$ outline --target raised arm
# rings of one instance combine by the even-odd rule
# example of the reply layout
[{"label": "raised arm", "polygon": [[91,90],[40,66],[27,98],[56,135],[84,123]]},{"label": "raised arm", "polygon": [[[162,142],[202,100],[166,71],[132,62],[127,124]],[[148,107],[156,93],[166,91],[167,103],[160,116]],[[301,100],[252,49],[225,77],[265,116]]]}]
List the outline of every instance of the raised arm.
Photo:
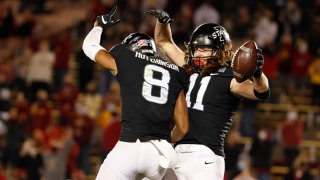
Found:
[{"label": "raised arm", "polygon": [[178,141],[183,138],[186,133],[188,132],[189,128],[189,119],[187,106],[184,93],[185,92],[181,91],[177,100],[176,103],[174,111],[174,117],[176,125],[175,126],[172,131],[171,138],[173,143],[177,142]]},{"label": "raised arm", "polygon": [[111,71],[112,74],[116,75],[117,73],[117,67],[115,61],[115,60],[111,54],[104,48],[100,45],[101,35],[103,31],[103,28],[112,26],[120,21],[119,19],[115,20],[112,17],[116,11],[117,7],[114,7],[110,12],[109,14],[98,16],[93,28],[87,35],[84,40],[82,48],[85,54],[92,60],[96,62],[105,68]]},{"label": "raised arm", "polygon": [[157,18],[157,22],[155,27],[154,36],[156,44],[161,51],[168,57],[171,62],[179,66],[183,66],[186,62],[185,61],[185,53],[174,43],[170,26],[170,23],[174,21],[171,19],[167,13],[161,10],[150,10],[146,12],[146,13],[151,15]]}]

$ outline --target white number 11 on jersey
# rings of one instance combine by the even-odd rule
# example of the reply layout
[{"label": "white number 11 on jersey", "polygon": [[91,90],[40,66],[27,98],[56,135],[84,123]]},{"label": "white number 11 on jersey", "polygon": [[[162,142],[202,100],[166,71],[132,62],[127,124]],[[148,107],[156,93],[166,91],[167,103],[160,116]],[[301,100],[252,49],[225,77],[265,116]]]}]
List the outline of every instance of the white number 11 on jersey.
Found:
[{"label": "white number 11 on jersey", "polygon": [[[211,78],[211,76],[207,76],[203,78],[202,79],[200,83],[200,87],[197,94],[196,101],[193,106],[192,108],[195,109],[203,111],[204,107],[202,103],[203,103],[203,98],[210,80]],[[190,108],[191,108],[191,105],[190,96],[195,84],[196,80],[198,76],[198,74],[194,74],[190,76],[190,82],[188,91],[186,95],[187,106]]]}]

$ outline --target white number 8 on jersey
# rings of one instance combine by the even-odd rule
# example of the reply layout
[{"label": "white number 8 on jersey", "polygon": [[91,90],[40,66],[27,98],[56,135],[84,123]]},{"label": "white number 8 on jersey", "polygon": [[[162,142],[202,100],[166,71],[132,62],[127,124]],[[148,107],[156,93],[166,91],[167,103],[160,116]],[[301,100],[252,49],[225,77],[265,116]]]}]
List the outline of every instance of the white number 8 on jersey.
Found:
[{"label": "white number 8 on jersey", "polygon": [[[165,69],[161,67],[154,65],[148,65],[145,67],[144,76],[144,80],[145,80],[143,84],[142,93],[143,97],[148,101],[153,102],[159,104],[164,104],[167,102],[168,98],[168,94],[169,86],[170,76],[169,72]],[[160,97],[152,95],[152,86],[156,86],[160,87]],[[162,74],[161,79],[155,79],[153,75],[154,75],[154,72],[157,72]]]}]

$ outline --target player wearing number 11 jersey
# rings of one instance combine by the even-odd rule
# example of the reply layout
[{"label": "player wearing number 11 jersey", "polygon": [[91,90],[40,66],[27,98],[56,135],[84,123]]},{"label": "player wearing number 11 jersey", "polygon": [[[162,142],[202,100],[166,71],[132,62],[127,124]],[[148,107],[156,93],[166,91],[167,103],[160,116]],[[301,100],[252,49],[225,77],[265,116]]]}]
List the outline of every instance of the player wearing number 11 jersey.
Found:
[{"label": "player wearing number 11 jersey", "polygon": [[253,76],[253,81],[249,80],[242,83],[237,83],[233,77],[232,68],[229,63],[232,57],[232,44],[228,33],[222,26],[212,23],[203,24],[197,27],[192,34],[188,43],[188,48],[186,52],[182,51],[173,41],[169,24],[172,20],[167,13],[161,10],[150,10],[146,12],[158,18],[155,30],[155,39],[158,46],[168,57],[172,61],[177,65],[185,67],[187,71],[191,74],[189,88],[186,97],[189,110],[190,122],[190,130],[181,140],[176,143],[175,149],[178,153],[179,161],[180,164],[173,168],[173,174],[168,174],[165,179],[172,180],[180,179],[183,180],[222,180],[224,176],[224,140],[232,122],[233,115],[242,97],[256,100],[267,98],[269,93],[267,77],[262,73],[263,56],[258,56],[257,61],[258,66]]},{"label": "player wearing number 11 jersey", "polygon": [[113,9],[109,14],[98,17],[94,27],[87,35],[83,43],[83,50],[87,56],[112,72],[116,77],[120,85],[122,100],[122,119],[121,136],[115,147],[108,155],[101,166],[96,179],[119,180],[140,179],[144,177],[151,179],[158,180],[162,179],[167,169],[174,166],[177,161],[177,156],[171,144],[171,131],[170,127],[173,121],[173,116],[176,125],[172,133],[172,137],[173,141],[181,139],[188,129],[188,118],[187,107],[183,91],[188,83],[188,76],[184,69],[167,62],[160,57],[154,56],[156,52],[155,44],[152,38],[142,33],[133,33],[124,39],[122,43],[112,48],[109,52],[100,46],[100,38],[102,31],[102,27],[107,27],[117,23],[119,20],[113,20],[112,16],[116,9]]}]

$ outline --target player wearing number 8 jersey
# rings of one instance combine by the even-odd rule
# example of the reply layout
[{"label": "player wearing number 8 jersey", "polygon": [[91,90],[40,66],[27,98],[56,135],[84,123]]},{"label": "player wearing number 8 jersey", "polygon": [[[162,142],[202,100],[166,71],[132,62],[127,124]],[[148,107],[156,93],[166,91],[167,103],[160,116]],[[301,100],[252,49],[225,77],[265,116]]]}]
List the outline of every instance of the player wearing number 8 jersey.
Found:
[{"label": "player wearing number 8 jersey", "polygon": [[172,20],[167,13],[161,10],[150,10],[145,13],[155,16],[158,19],[155,30],[155,39],[157,45],[171,61],[180,66],[185,68],[191,74],[189,87],[186,96],[190,120],[190,130],[181,140],[176,143],[175,149],[178,153],[179,163],[171,172],[166,174],[165,179],[172,180],[178,179],[185,180],[222,180],[224,176],[224,140],[232,122],[232,117],[242,97],[256,100],[261,99],[266,99],[269,94],[268,81],[266,77],[262,72],[263,57],[259,52],[257,61],[258,67],[253,76],[253,81],[249,80],[239,84],[233,77],[232,69],[230,65],[230,61],[232,57],[232,44],[228,33],[223,27],[217,24],[209,23],[198,26],[191,35],[186,52],[182,51],[173,41],[169,24]]},{"label": "player wearing number 8 jersey", "polygon": [[112,17],[116,9],[113,9],[109,14],[98,17],[93,29],[87,35],[83,43],[83,50],[87,56],[112,72],[116,77],[120,85],[122,100],[122,119],[121,136],[115,147],[108,155],[102,164],[100,168],[96,179],[118,180],[139,179],[146,177],[151,179],[160,180],[165,173],[167,168],[172,167],[176,164],[177,160],[176,153],[171,145],[171,131],[170,127],[174,117],[176,125],[172,134],[172,140],[175,141],[181,139],[188,129],[188,118],[187,107],[183,91],[188,81],[187,73],[181,68],[165,61],[160,57],[155,56],[156,48],[152,38],[142,33],[133,33],[126,37],[121,44],[114,46],[109,52],[100,46],[100,38],[102,31],[102,27],[107,27],[117,23],[120,20],[114,20]]}]

